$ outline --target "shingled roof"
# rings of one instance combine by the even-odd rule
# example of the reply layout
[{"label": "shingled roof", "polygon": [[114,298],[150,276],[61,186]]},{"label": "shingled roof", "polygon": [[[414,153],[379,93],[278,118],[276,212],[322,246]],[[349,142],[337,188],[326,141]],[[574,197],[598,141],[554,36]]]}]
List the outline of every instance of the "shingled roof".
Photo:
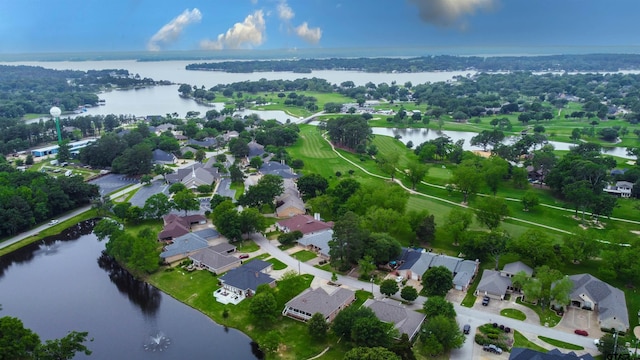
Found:
[{"label": "shingled roof", "polygon": [[401,333],[407,334],[410,340],[415,337],[425,319],[426,315],[417,312],[412,310],[408,309],[399,303],[390,299],[379,300],[369,299],[365,301],[364,306],[370,308],[381,321],[394,324],[394,327]]},{"label": "shingled roof", "polygon": [[329,293],[321,287],[314,289],[307,288],[303,292],[286,303],[285,312],[287,308],[292,308],[309,314],[320,313],[326,318],[328,317],[339,309],[348,305],[349,299],[353,299],[355,294],[353,291],[343,288],[338,288],[331,293]]},{"label": "shingled roof", "polygon": [[585,301],[580,295],[584,294],[594,301],[598,312],[598,317],[601,322],[606,322],[612,320],[619,322],[627,328],[618,330],[627,332],[629,328],[629,320],[625,296],[624,292],[608,284],[589,274],[577,274],[569,277],[575,285],[569,297],[573,300]]}]

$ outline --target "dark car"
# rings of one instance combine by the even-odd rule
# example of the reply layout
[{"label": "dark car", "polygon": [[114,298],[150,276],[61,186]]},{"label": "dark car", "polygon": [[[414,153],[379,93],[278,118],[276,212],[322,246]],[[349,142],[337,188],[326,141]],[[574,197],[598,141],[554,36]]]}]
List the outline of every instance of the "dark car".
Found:
[{"label": "dark car", "polygon": [[250,257],[248,254],[241,254],[239,257],[239,259],[246,259]]},{"label": "dark car", "polygon": [[580,329],[576,329],[574,332],[575,334],[583,336],[587,336],[589,335],[587,331]]},{"label": "dark car", "polygon": [[470,326],[469,324],[465,324],[463,327],[463,333],[465,334],[469,334],[470,332]]},{"label": "dark car", "polygon": [[482,300],[482,304],[483,306],[487,306],[489,304],[490,300],[491,299],[487,296],[484,296]]}]

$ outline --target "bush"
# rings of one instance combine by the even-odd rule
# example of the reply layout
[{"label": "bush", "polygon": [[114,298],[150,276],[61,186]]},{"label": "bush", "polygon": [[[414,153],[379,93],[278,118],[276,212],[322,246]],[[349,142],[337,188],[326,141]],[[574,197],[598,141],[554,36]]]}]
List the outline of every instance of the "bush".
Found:
[{"label": "bush", "polygon": [[336,171],[335,176],[337,177],[341,177],[342,173],[340,171]]}]

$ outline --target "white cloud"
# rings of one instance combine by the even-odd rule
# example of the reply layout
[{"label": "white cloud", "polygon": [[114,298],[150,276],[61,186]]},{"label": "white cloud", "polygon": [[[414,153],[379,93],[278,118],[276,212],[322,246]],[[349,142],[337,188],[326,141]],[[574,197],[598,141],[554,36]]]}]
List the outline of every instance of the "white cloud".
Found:
[{"label": "white cloud", "polygon": [[322,34],[322,30],[318,27],[314,28],[309,28],[307,22],[303,22],[301,25],[295,28],[295,33],[301,38],[305,41],[312,44],[317,44],[321,38]]},{"label": "white cloud", "polygon": [[294,18],[295,14],[291,7],[287,4],[285,0],[284,0],[279,3],[277,7],[278,15],[279,18],[284,21],[287,22]]},{"label": "white cloud", "polygon": [[196,8],[191,10],[187,9],[182,13],[165,25],[157,32],[152,36],[147,45],[147,49],[151,51],[159,51],[162,45],[168,44],[176,40],[181,34],[185,28],[187,26],[192,23],[196,23],[200,21],[202,17],[201,12]]},{"label": "white cloud", "polygon": [[246,17],[242,23],[236,23],[223,34],[219,34],[216,40],[203,39],[200,43],[200,47],[207,50],[236,49],[261,45],[265,40],[265,29],[266,29],[264,17],[262,10],[258,10]]},{"label": "white cloud", "polygon": [[427,22],[439,26],[449,27],[458,25],[464,28],[465,24],[462,24],[457,20],[462,16],[475,13],[476,9],[490,9],[496,4],[498,0],[408,0],[418,7],[420,17]]}]

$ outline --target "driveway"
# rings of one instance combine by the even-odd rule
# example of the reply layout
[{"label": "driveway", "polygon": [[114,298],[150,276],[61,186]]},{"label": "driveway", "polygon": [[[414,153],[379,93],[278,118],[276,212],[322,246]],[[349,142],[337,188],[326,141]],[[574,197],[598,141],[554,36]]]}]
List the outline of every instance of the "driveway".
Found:
[{"label": "driveway", "polygon": [[132,184],[138,183],[140,181],[138,179],[129,177],[119,174],[108,174],[97,179],[89,181],[89,183],[98,185],[100,188],[100,195],[106,195]]},{"label": "driveway", "polygon": [[153,195],[160,193],[165,193],[168,197],[168,185],[164,184],[163,180],[155,180],[149,185],[144,185],[131,197],[130,202],[132,206],[144,207],[146,200]]}]

